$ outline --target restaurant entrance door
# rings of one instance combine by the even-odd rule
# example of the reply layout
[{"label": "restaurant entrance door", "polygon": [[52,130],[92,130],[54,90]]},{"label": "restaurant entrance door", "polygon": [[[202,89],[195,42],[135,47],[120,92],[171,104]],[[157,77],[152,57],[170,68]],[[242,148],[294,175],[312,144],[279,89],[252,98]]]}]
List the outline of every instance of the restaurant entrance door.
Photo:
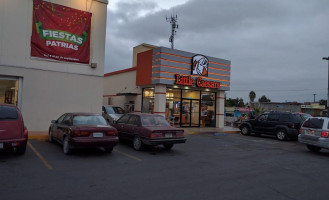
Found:
[{"label": "restaurant entrance door", "polygon": [[181,108],[181,115],[180,120],[181,118],[181,122],[180,126],[185,127],[200,127],[200,100],[187,99],[183,99],[182,101]]}]

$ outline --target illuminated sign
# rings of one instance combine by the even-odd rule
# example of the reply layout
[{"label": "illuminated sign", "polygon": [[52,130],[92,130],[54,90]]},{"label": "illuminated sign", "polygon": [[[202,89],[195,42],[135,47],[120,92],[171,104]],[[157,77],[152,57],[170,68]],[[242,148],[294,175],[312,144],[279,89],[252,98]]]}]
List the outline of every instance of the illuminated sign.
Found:
[{"label": "illuminated sign", "polygon": [[204,80],[200,77],[196,78],[198,79],[193,79],[192,77],[188,75],[189,76],[182,76],[179,74],[175,74],[176,79],[175,80],[175,84],[178,85],[191,86],[195,86],[205,88],[213,88],[217,89],[220,88],[220,82],[216,82]]},{"label": "illuminated sign", "polygon": [[191,68],[192,72],[190,73],[193,75],[208,76],[208,66],[209,62],[208,58],[202,55],[196,55],[192,57],[192,64]]}]

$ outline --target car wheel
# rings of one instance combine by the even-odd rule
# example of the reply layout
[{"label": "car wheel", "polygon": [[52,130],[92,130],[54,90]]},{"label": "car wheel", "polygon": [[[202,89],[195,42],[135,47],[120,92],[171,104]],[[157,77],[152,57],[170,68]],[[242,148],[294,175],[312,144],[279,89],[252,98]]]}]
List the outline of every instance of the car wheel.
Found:
[{"label": "car wheel", "polygon": [[169,150],[170,149],[175,145],[173,144],[164,144],[164,146],[163,144],[164,148]]},{"label": "car wheel", "polygon": [[104,147],[105,152],[110,153],[113,151],[113,147]]},{"label": "car wheel", "polygon": [[140,151],[142,149],[143,145],[141,140],[139,136],[137,135],[136,135],[133,140],[133,148],[138,151]]},{"label": "car wheel", "polygon": [[312,145],[306,145],[309,150],[313,152],[319,152],[321,149],[321,147],[317,147]]},{"label": "car wheel", "polygon": [[53,131],[51,127],[49,130],[49,138],[48,138],[50,143],[53,143],[54,142],[53,137]]},{"label": "car wheel", "polygon": [[250,135],[250,128],[249,127],[245,125],[246,126],[242,126],[241,129],[241,134],[244,135]]},{"label": "car wheel", "polygon": [[16,154],[21,155],[23,155],[26,151],[26,145],[22,145],[24,146],[20,146],[16,148]]},{"label": "car wheel", "polygon": [[285,130],[281,129],[280,129],[276,131],[276,138],[281,141],[283,141],[287,139],[287,134]]},{"label": "car wheel", "polygon": [[72,149],[69,143],[68,137],[66,137],[64,138],[63,147],[63,151],[65,155],[67,155],[71,154],[72,150]]}]

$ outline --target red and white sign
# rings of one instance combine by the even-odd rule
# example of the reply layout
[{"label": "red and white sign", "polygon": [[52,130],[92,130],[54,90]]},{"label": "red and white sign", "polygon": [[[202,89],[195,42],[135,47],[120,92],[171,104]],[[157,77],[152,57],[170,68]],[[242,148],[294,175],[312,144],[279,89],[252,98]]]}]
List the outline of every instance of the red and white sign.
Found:
[{"label": "red and white sign", "polygon": [[40,0],[33,0],[33,20],[31,42],[31,57],[63,61],[68,62],[74,62],[78,63],[89,64],[90,60],[90,40],[91,20],[92,14],[88,12],[79,10]]}]

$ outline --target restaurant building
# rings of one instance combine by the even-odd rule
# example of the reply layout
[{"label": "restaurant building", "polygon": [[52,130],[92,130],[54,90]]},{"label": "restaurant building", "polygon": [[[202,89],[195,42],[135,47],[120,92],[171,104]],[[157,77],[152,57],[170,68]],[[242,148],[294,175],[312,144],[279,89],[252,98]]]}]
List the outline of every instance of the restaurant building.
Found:
[{"label": "restaurant building", "polygon": [[230,68],[231,62],[227,60],[179,50],[145,44],[134,47],[133,54],[133,67],[126,69],[105,74],[104,77],[104,87],[103,104],[109,104],[123,107],[128,111],[147,113],[153,113],[163,115],[171,123],[179,127],[224,127],[224,113],[225,91],[230,90]]},{"label": "restaurant building", "polygon": [[103,91],[105,36],[106,32],[107,0],[53,0],[49,1],[35,0],[0,0],[0,103],[15,104],[21,109],[25,123],[29,131],[47,131],[51,120],[56,119],[65,112],[94,112],[101,113]]}]

